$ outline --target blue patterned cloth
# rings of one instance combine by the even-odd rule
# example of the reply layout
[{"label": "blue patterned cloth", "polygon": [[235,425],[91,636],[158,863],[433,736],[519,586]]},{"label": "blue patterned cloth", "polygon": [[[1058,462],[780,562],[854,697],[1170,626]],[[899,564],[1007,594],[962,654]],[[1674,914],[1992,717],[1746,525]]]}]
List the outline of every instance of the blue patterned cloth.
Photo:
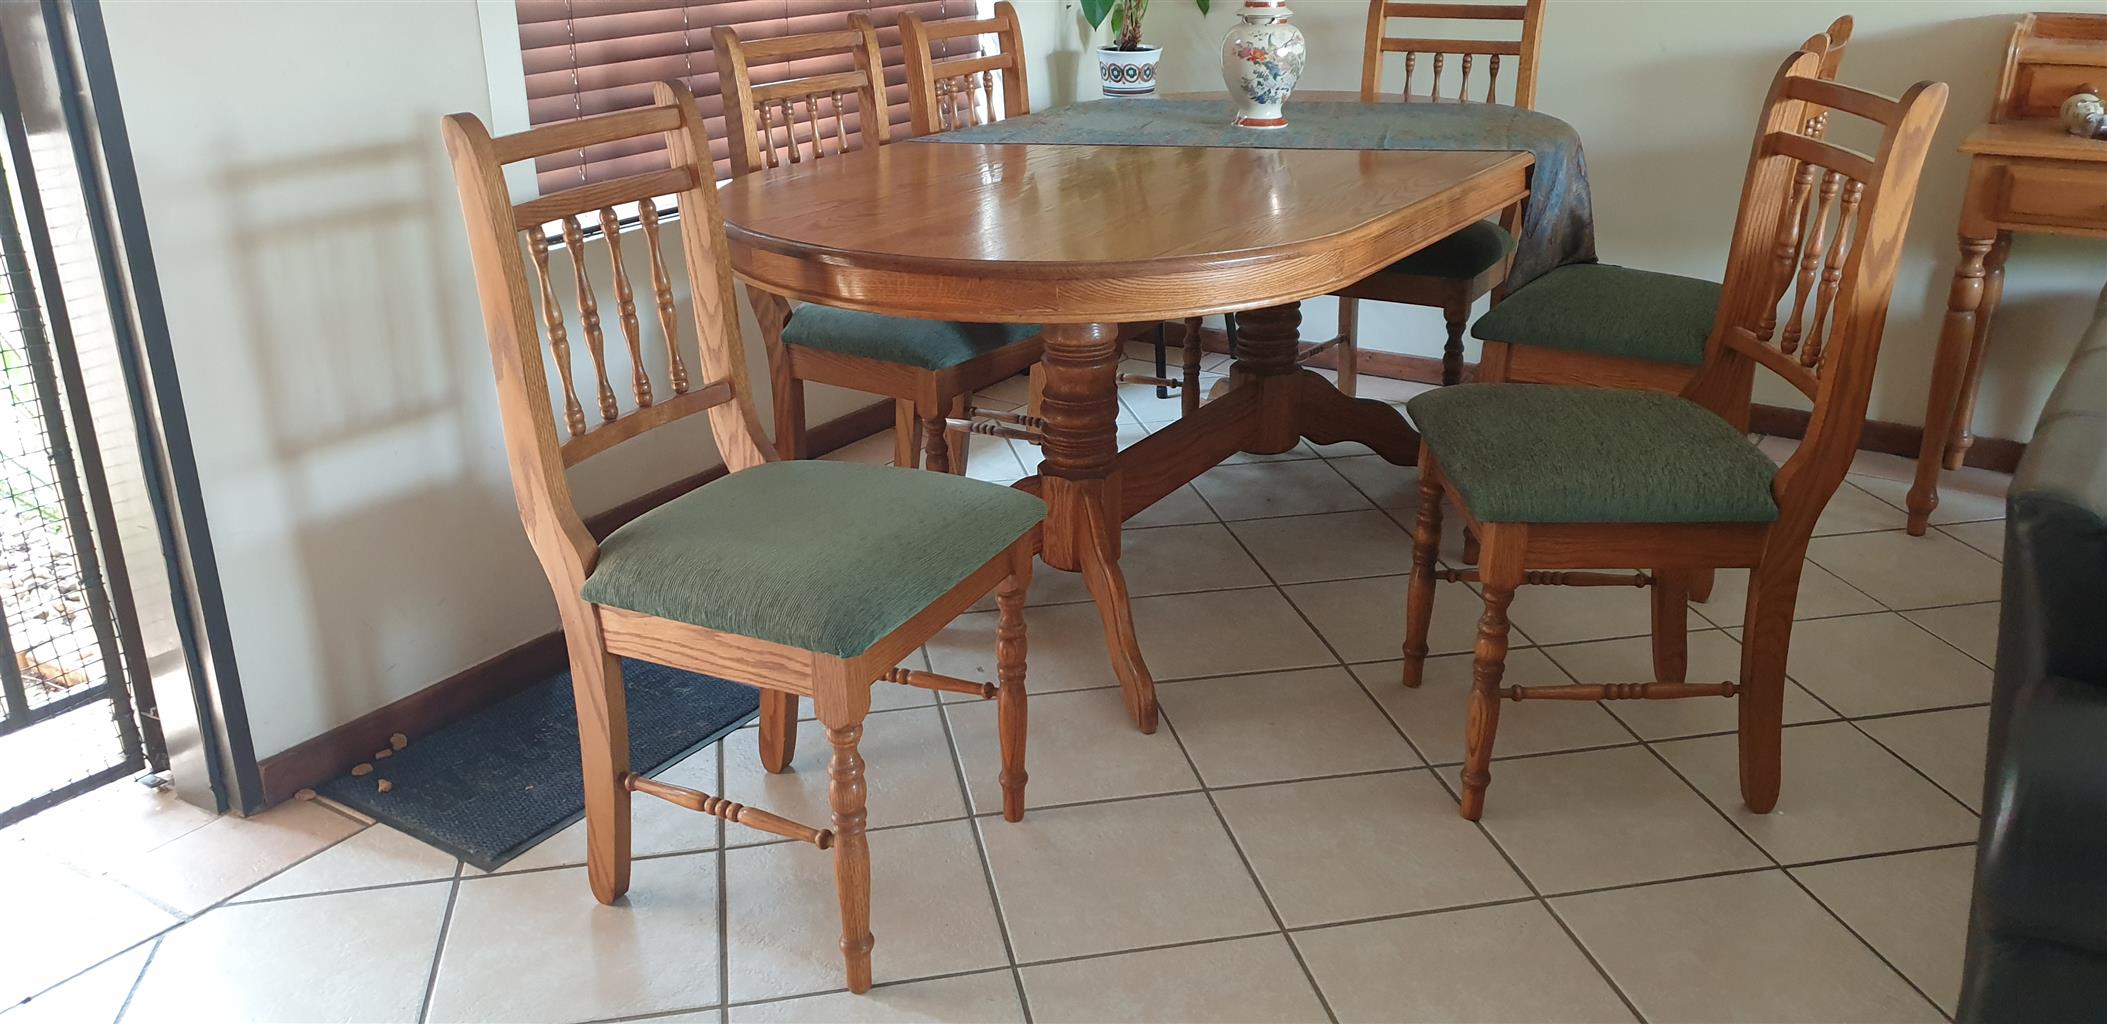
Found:
[{"label": "blue patterned cloth", "polygon": [[1230,101],[1120,98],[1085,102],[979,126],[923,137],[915,141],[941,142],[1307,149],[1528,151],[1536,158],[1510,285],[1516,288],[1559,265],[1596,261],[1591,200],[1581,143],[1573,128],[1553,116],[1496,103],[1384,103],[1326,100],[1289,100],[1286,128],[1261,130],[1232,126]]}]

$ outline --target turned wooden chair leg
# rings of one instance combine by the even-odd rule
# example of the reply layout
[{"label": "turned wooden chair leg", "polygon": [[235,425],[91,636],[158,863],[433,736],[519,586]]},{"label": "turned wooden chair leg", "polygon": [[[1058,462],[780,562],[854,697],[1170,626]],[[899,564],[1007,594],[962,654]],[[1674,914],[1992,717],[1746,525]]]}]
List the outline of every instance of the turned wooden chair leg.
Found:
[{"label": "turned wooden chair leg", "polygon": [[1478,565],[1480,561],[1480,540],[1476,533],[1466,528],[1464,534],[1461,555],[1462,562],[1467,565]]},{"label": "turned wooden chair leg", "polygon": [[630,767],[625,697],[619,660],[599,647],[597,638],[571,638],[572,629],[566,629],[578,723],[587,827],[588,877],[593,894],[601,904],[613,904],[629,887],[631,860],[631,801],[623,780]]},{"label": "turned wooden chair leg", "polygon": [[1190,317],[1184,321],[1183,357],[1182,366],[1181,415],[1189,416],[1196,412],[1202,401],[1199,386],[1201,367],[1204,354],[1201,332],[1202,318]]},{"label": "turned wooden chair leg", "polygon": [[1442,490],[1428,449],[1422,443],[1419,456],[1420,478],[1419,506],[1414,530],[1411,573],[1407,597],[1405,640],[1403,651],[1402,682],[1405,687],[1418,687],[1422,681],[1424,664],[1428,651],[1427,641],[1436,589],[1435,567],[1442,525]]},{"label": "turned wooden chair leg", "polygon": [[945,419],[945,406],[937,403],[925,409],[917,406],[917,415],[921,417],[921,428],[923,448],[922,468],[928,471],[948,474],[950,470],[949,444]]},{"label": "turned wooden chair leg", "polygon": [[1340,342],[1336,349],[1336,383],[1339,390],[1347,396],[1357,396],[1357,369],[1358,298],[1342,296],[1337,299],[1338,307],[1337,325]]},{"label": "turned wooden chair leg", "polygon": [[1716,575],[1716,570],[1707,568],[1690,572],[1688,576],[1688,596],[1691,601],[1702,603],[1708,602],[1713,592]]},{"label": "turned wooden chair leg", "polygon": [[895,422],[893,435],[895,448],[894,463],[898,468],[918,468],[920,461],[920,421],[916,418],[913,402],[905,400],[895,400]]},{"label": "turned wooden chair leg", "polygon": [[[953,475],[967,476],[967,466],[970,452],[971,434],[961,429],[946,431],[947,450],[950,458],[949,470]],[[950,416],[962,419],[967,418],[970,412],[970,395],[961,394],[953,398],[950,409]]]},{"label": "turned wooden chair leg", "polygon": [[1029,369],[1027,375],[1028,388],[1026,410],[1028,415],[1043,418],[1043,403],[1046,384],[1046,378],[1042,363],[1034,363]]},{"label": "turned wooden chair leg", "polygon": [[1779,556],[1766,553],[1766,564],[1751,570],[1745,616],[1738,698],[1738,727],[1740,783],[1745,804],[1755,813],[1767,813],[1775,807],[1781,784],[1782,707],[1793,613],[1804,556],[1804,549]]},{"label": "turned wooden chair leg", "polygon": [[855,994],[867,991],[872,983],[871,952],[875,941],[869,926],[871,873],[868,843],[864,765],[857,748],[864,727],[859,720],[843,725],[828,724],[826,730],[832,753],[828,769],[837,894],[841,919],[841,947],[844,957],[847,989]]},{"label": "turned wooden chair leg", "polygon": [[1027,694],[1025,686],[1027,642],[1023,611],[1032,562],[1027,554],[1017,569],[999,585],[996,595],[998,611],[997,644],[998,678],[998,720],[1001,767],[999,780],[1003,796],[1003,817],[1012,822],[1022,820],[1025,807],[1024,799],[1027,780],[1026,751],[1028,728]]},{"label": "turned wooden chair leg", "polygon": [[1461,775],[1463,790],[1459,810],[1463,819],[1479,820],[1490,779],[1489,769],[1499,717],[1500,688],[1509,641],[1509,605],[1523,577],[1522,560],[1523,540],[1516,527],[1489,523],[1482,541],[1480,570],[1484,604],[1475,646],[1472,688],[1468,698],[1466,720],[1466,759]]},{"label": "turned wooden chair leg", "polygon": [[776,446],[779,456],[784,459],[802,459],[807,457],[806,421],[803,380],[787,376],[787,370],[780,370],[772,381],[776,423]]},{"label": "turned wooden chair leg", "polygon": [[1651,593],[1651,627],[1654,679],[1661,682],[1686,682],[1688,658],[1687,630],[1688,572],[1683,570],[1655,570]]},{"label": "turned wooden chair leg", "polygon": [[1463,358],[1463,334],[1468,322],[1471,304],[1467,296],[1453,296],[1444,307],[1444,317],[1447,331],[1441,363],[1441,381],[1444,386],[1452,386],[1462,382]]},{"label": "turned wooden chair leg", "polygon": [[758,739],[760,760],[766,772],[778,774],[788,771],[795,756],[799,699],[797,694],[763,688],[760,692]]}]

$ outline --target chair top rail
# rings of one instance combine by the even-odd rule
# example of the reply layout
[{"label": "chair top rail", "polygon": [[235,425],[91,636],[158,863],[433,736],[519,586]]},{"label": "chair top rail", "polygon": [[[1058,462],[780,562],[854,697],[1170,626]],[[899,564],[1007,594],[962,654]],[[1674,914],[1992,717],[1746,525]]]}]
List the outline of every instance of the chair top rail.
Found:
[{"label": "chair top rail", "polygon": [[639,136],[662,134],[678,127],[681,122],[679,111],[668,107],[655,106],[633,110],[594,115],[533,128],[523,132],[491,138],[493,154],[499,164],[508,164],[570,150],[580,149]]},{"label": "chair top rail", "polygon": [[835,72],[754,85],[751,91],[752,99],[757,103],[789,98],[799,98],[820,93],[855,91],[864,88],[868,83],[864,75],[856,71]]},{"label": "chair top rail", "polygon": [[[863,34],[855,28],[758,39],[737,39],[749,63],[772,63],[855,50],[863,45]],[[729,34],[729,29],[720,26],[712,32]]]},{"label": "chair top rail", "polygon": [[1785,94],[1788,98],[1802,100],[1884,124],[1892,123],[1902,115],[1902,106],[1896,99],[1819,78],[1796,78],[1788,79]]},{"label": "chair top rail", "polygon": [[920,29],[927,40],[936,41],[965,36],[995,33],[1004,27],[1004,21],[999,16],[968,21],[948,20],[931,22],[923,21]]},{"label": "chair top rail", "polygon": [[1523,20],[1526,15],[1526,5],[1520,4],[1503,5],[1458,3],[1387,2],[1383,6],[1384,18],[1401,17],[1432,19],[1475,20]]}]

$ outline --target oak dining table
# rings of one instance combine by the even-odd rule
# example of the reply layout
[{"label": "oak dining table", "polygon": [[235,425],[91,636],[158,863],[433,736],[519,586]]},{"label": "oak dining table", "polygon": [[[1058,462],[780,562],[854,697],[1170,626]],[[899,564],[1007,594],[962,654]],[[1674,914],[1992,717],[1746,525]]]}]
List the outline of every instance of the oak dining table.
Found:
[{"label": "oak dining table", "polygon": [[[720,191],[733,269],[758,307],[795,300],[916,319],[1043,324],[1044,389],[1038,472],[1017,483],[1048,503],[1041,556],[1048,567],[1081,574],[1099,613],[1127,710],[1142,732],[1154,732],[1158,716],[1152,678],[1137,638],[1120,561],[1122,523],[1236,453],[1281,454],[1301,442],[1360,442],[1397,466],[1416,461],[1418,438],[1402,415],[1387,403],[1344,396],[1327,378],[1297,366],[1299,301],[1332,292],[1527,197],[1533,158],[1527,152],[1354,150],[955,143],[938,145],[894,144],[743,176]],[[1226,387],[1196,411],[1121,450],[1116,441],[1121,324],[1239,313],[1240,340]]]}]

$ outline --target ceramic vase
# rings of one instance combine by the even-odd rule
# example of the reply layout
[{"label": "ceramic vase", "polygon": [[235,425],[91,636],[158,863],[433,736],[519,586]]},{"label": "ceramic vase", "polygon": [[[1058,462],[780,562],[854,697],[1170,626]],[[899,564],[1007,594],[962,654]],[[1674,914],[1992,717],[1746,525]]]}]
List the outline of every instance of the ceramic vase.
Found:
[{"label": "ceramic vase", "polygon": [[1246,0],[1238,16],[1242,22],[1229,33],[1224,42],[1222,64],[1224,79],[1236,110],[1231,123],[1249,128],[1281,128],[1287,123],[1282,106],[1291,93],[1307,61],[1303,33],[1288,21],[1290,13],[1282,0]]},{"label": "ceramic vase", "polygon": [[1162,52],[1160,47],[1145,44],[1141,50],[1125,51],[1110,47],[1101,47],[1097,51],[1101,74],[1102,92],[1107,97],[1151,96],[1155,93],[1158,61]]}]

